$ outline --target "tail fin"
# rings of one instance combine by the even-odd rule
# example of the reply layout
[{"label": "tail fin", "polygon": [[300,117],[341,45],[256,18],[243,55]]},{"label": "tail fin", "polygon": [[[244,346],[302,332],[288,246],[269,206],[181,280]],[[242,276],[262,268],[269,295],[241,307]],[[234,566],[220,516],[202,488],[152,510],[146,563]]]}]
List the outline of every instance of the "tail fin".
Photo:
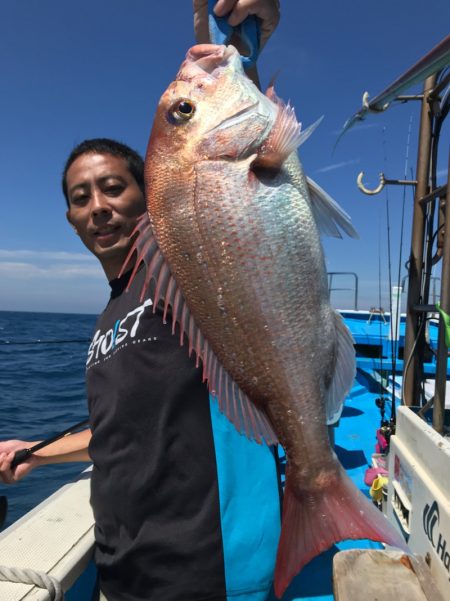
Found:
[{"label": "tail fin", "polygon": [[391,525],[384,516],[353,484],[342,468],[338,482],[333,487],[326,491],[305,494],[300,498],[294,493],[287,478],[283,507],[282,529],[277,554],[274,589],[277,597],[281,597],[295,575],[311,560],[337,542],[347,539],[362,539],[367,538],[401,548],[406,551],[407,547],[402,537]]}]

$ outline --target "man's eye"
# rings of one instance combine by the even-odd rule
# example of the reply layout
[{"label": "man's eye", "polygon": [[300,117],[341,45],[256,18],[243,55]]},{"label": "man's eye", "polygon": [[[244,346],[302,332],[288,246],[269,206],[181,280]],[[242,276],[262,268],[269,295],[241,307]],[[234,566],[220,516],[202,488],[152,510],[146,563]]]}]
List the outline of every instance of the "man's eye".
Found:
[{"label": "man's eye", "polygon": [[88,200],[88,195],[86,194],[82,194],[74,196],[71,199],[71,204],[77,205],[81,205],[87,202]]},{"label": "man's eye", "polygon": [[112,186],[107,186],[104,191],[107,195],[112,196],[118,196],[123,192],[124,188],[123,186],[119,185],[110,185]]}]

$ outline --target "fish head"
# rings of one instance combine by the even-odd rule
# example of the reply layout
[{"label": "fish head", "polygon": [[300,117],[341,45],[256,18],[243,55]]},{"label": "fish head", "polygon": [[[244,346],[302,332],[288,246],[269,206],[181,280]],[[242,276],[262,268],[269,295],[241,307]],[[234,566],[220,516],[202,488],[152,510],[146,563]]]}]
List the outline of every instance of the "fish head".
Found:
[{"label": "fish head", "polygon": [[269,134],[278,112],[278,106],[260,91],[245,74],[238,51],[232,46],[202,44],[190,49],[175,79],[163,95],[158,106],[147,155],[153,162],[156,156],[163,158],[166,165],[175,157],[179,165],[193,165],[199,161],[210,160],[237,160],[244,159],[258,152]]}]

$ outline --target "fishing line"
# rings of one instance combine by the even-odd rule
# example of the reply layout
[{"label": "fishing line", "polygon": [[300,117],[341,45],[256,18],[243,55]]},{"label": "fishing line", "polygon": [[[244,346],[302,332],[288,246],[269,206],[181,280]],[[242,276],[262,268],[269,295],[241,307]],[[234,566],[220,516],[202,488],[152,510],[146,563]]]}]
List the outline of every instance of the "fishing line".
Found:
[{"label": "fishing line", "polygon": [[383,347],[382,326],[381,313],[382,309],[381,300],[381,215],[379,214],[378,241],[378,306],[380,311],[379,328],[380,354],[380,403],[384,405],[383,394],[382,376],[383,372]]},{"label": "fishing line", "polygon": [[381,224],[381,211],[379,211],[378,220],[378,305],[380,313],[379,314],[379,343],[380,355],[379,353],[380,364],[379,371],[380,369],[379,392],[380,396],[375,400],[375,404],[379,408],[381,416],[381,422],[380,427],[382,428],[386,425],[385,420],[385,400],[383,394],[383,375],[384,371],[383,358],[383,346],[382,323],[381,289],[381,233],[382,229]]},{"label": "fishing line", "polygon": [[[395,368],[396,366],[394,356],[395,358],[395,351],[393,323],[392,319],[393,315],[392,290],[392,277],[391,244],[390,210],[389,187],[385,185],[385,196],[386,218],[387,240],[388,262],[388,274],[389,296],[390,323],[391,339],[391,350],[392,372],[392,396],[391,417],[391,421],[395,421]],[[386,127],[382,127],[382,138],[383,158],[386,172],[387,161],[386,142],[385,134],[386,132]]]},{"label": "fishing line", "polygon": [[[399,253],[397,280],[397,288],[400,289],[401,285],[401,270],[403,251],[404,223],[405,219],[406,193],[406,186],[403,186],[401,220],[400,230]],[[396,414],[395,393],[395,385],[396,362],[399,344],[399,338],[393,341],[392,362],[394,381],[392,391],[391,417],[394,421]],[[407,136],[405,157],[404,180],[406,180],[408,171],[410,144],[413,119],[413,115],[411,112],[410,116]],[[397,294],[396,303],[396,315],[395,332],[398,332],[400,338],[400,329],[399,324],[401,323],[400,306],[400,294]],[[391,316],[391,323],[392,321],[392,314]]]}]

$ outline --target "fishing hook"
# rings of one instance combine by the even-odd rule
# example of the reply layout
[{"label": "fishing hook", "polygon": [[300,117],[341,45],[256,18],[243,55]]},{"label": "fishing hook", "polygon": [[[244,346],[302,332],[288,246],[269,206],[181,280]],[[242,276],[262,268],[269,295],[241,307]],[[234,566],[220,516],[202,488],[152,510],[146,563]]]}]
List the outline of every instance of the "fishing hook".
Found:
[{"label": "fishing hook", "polygon": [[414,180],[402,180],[386,179],[384,173],[380,173],[379,178],[379,185],[375,188],[371,190],[364,185],[362,181],[364,174],[362,170],[357,177],[357,185],[360,190],[364,193],[368,195],[375,195],[381,192],[385,185],[416,185],[418,181]]}]

